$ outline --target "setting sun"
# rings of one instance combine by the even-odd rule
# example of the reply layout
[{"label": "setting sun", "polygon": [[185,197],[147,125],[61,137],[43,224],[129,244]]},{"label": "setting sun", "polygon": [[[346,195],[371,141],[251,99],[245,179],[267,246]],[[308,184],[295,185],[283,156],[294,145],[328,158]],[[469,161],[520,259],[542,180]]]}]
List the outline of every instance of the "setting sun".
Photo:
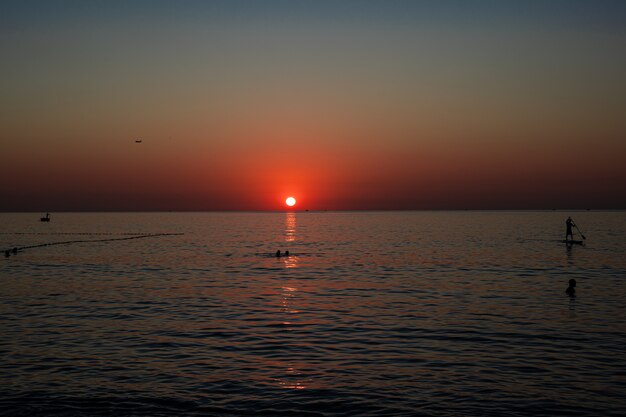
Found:
[{"label": "setting sun", "polygon": [[286,205],[290,207],[293,207],[296,203],[296,199],[293,197],[288,197],[285,201]]}]

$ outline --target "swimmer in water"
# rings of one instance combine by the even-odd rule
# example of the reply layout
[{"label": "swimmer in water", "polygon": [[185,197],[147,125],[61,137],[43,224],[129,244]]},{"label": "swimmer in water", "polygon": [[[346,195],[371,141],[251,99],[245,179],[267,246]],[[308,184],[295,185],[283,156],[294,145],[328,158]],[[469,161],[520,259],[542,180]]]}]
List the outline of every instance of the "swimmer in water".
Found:
[{"label": "swimmer in water", "polygon": [[575,295],[576,280],[574,279],[570,279],[569,281],[569,285],[565,292],[571,297],[574,297]]}]

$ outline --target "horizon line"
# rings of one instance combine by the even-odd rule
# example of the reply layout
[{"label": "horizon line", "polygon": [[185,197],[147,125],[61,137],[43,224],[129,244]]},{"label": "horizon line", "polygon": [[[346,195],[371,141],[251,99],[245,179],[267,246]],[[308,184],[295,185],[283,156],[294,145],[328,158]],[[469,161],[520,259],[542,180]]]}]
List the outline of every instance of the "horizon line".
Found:
[{"label": "horizon line", "polygon": [[92,210],[27,210],[20,211],[6,210],[0,210],[0,214],[44,213],[291,213],[289,212],[304,213],[343,212],[454,212],[463,211],[504,212],[508,211],[513,212],[525,212],[576,211],[580,212],[593,211],[626,211],[626,208],[552,208],[548,209],[544,208],[470,208],[463,209],[447,208],[436,208],[432,209],[287,209],[265,210],[241,210],[233,209],[211,210],[100,210],[96,209]]}]

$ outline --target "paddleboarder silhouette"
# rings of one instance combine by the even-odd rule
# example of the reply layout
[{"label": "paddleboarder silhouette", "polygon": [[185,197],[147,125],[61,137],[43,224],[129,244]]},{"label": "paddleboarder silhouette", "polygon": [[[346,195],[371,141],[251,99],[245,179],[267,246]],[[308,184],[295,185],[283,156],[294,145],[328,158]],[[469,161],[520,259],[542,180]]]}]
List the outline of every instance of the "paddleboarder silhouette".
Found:
[{"label": "paddleboarder silhouette", "polygon": [[566,235],[565,239],[566,241],[568,240],[568,236],[570,236],[570,240],[573,240],[573,232],[572,227],[574,226],[574,222],[572,221],[571,217],[568,217],[567,221],[566,219]]}]

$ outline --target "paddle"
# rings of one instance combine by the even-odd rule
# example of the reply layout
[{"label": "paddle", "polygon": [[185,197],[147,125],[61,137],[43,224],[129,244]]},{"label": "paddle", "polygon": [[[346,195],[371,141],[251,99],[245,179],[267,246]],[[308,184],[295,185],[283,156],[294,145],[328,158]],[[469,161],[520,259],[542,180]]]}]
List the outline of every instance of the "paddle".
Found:
[{"label": "paddle", "polygon": [[574,226],[577,230],[579,234],[580,234],[584,241],[585,239],[586,241],[586,238],[582,233],[576,224],[574,224]]}]

